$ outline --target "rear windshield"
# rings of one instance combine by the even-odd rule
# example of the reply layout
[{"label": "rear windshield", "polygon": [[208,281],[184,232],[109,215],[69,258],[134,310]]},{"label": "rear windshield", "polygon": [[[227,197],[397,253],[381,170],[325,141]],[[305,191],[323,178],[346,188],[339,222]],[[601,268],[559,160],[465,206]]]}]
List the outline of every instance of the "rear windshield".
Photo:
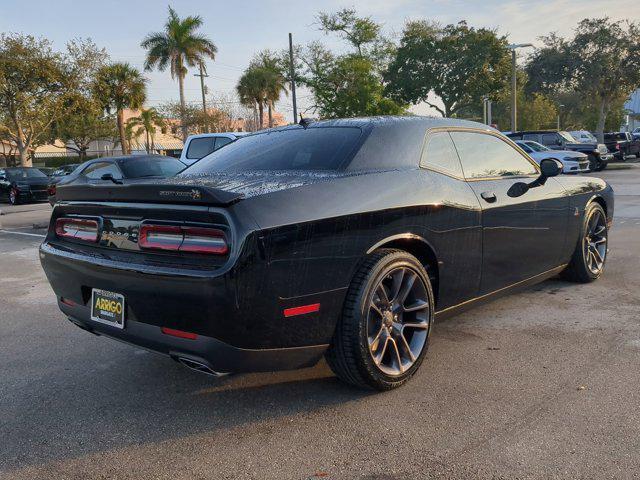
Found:
[{"label": "rear windshield", "polygon": [[119,162],[119,165],[123,172],[126,178],[139,178],[156,176],[161,177],[171,177],[183,170],[186,166],[181,162],[176,159],[169,157],[163,158],[152,157],[148,158],[135,158]]},{"label": "rear windshield", "polygon": [[13,180],[16,180],[32,178],[47,178],[47,176],[41,171],[36,168],[8,168],[6,171],[7,177]]},{"label": "rear windshield", "polygon": [[305,129],[301,127],[276,130],[245,137],[240,141],[234,142],[212,153],[184,171],[185,174],[204,174],[222,171],[238,171],[261,170],[273,171],[290,170],[338,170],[346,167],[357,149],[362,132],[358,127],[313,127]]}]

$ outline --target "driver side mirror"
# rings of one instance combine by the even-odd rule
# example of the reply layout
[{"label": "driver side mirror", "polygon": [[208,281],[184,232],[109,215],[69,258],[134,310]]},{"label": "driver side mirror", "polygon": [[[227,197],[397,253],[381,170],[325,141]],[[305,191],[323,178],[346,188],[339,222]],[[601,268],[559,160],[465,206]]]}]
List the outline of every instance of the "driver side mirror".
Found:
[{"label": "driver side mirror", "polygon": [[551,158],[541,160],[540,165],[541,174],[537,179],[530,183],[521,182],[517,182],[512,185],[507,192],[508,197],[516,198],[525,194],[529,189],[543,186],[546,182],[547,178],[553,177],[559,175],[563,169],[562,163],[555,159]]}]

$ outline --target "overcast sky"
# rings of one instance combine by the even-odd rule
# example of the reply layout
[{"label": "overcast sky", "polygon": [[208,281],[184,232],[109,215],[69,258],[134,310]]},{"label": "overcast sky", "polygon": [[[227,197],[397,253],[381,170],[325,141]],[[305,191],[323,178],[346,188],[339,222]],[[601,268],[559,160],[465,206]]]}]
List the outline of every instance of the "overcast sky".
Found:
[{"label": "overcast sky", "polygon": [[[331,0],[318,2],[265,0],[259,1],[175,0],[171,3],[181,16],[199,14],[204,18],[204,32],[216,43],[219,52],[215,62],[209,62],[207,84],[211,91],[232,92],[238,78],[256,51],[266,48],[279,50],[288,46],[288,31],[293,33],[295,42],[302,44],[319,39],[337,49],[345,47],[339,41],[318,31],[315,16],[319,10],[330,12],[345,7],[355,7],[361,15],[370,15],[375,21],[382,23],[386,34],[398,36],[406,19],[429,19],[444,23],[454,23],[464,19],[471,25],[494,28],[516,43],[537,42],[536,38],[554,31],[567,36],[581,18],[609,16],[614,19],[640,20],[640,3],[636,0],[472,0],[360,0],[347,2]],[[72,37],[90,37],[99,45],[105,47],[113,60],[126,61],[142,69],[145,53],[138,44],[148,32],[161,30],[167,15],[167,2],[155,0],[2,0],[2,12],[0,16],[0,30],[27,33],[50,38],[59,50]],[[169,73],[149,72],[148,103],[154,105],[178,98],[177,83],[171,79]],[[200,97],[199,80],[190,71],[186,83],[186,96],[189,101],[198,101]],[[278,109],[286,114],[291,111],[290,100],[284,99]],[[308,92],[302,91],[299,102],[303,107],[309,105]]]}]

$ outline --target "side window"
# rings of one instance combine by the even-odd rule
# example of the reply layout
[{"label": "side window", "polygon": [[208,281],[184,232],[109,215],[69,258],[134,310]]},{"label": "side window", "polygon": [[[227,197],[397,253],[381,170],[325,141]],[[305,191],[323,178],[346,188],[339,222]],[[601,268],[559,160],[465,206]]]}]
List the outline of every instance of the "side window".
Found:
[{"label": "side window", "polygon": [[232,142],[232,139],[225,137],[217,137],[215,140],[215,150],[217,150],[225,145]]},{"label": "side window", "polygon": [[561,143],[560,139],[557,134],[552,133],[550,134],[543,134],[542,137],[542,142],[540,142],[544,145],[560,145]]},{"label": "side window", "polygon": [[437,132],[429,135],[428,142],[422,154],[420,165],[432,168],[443,173],[458,177],[463,177],[462,169],[460,163],[455,147],[448,132]]},{"label": "side window", "polygon": [[522,136],[523,140],[540,141],[539,135],[535,134],[525,134]]},{"label": "side window", "polygon": [[106,174],[112,174],[115,179],[121,179],[122,175],[118,167],[112,163],[108,162],[97,162],[87,167],[81,174],[85,176],[90,179],[101,179],[102,176]]},{"label": "side window", "polygon": [[530,161],[508,143],[495,136],[487,134],[470,132],[450,132],[460,158],[466,179],[475,179],[497,177],[507,177],[538,174],[537,170]]},{"label": "side window", "polygon": [[198,160],[209,154],[215,150],[215,137],[204,137],[202,138],[193,138],[189,143],[187,151],[187,159]]}]

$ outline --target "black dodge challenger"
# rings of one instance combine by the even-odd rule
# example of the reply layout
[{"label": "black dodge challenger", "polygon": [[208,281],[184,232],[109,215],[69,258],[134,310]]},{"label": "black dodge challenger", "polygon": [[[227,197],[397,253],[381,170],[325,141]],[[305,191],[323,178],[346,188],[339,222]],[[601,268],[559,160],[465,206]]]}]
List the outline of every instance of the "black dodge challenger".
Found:
[{"label": "black dodge challenger", "polygon": [[202,159],[177,177],[155,182],[60,187],[47,236],[40,249],[41,262],[65,315],[83,329],[169,355],[189,367],[208,373],[249,372],[299,368],[313,365],[324,355],[337,376],[355,385],[382,390],[400,386],[412,376],[423,361],[434,321],[493,297],[559,274],[572,281],[589,282],[601,276],[607,253],[607,233],[613,217],[613,191],[603,180],[589,177],[556,177],[561,168],[555,160],[543,160],[539,166],[505,136],[483,125],[465,121],[417,117],[392,117],[324,121],[270,130],[248,136]]}]

